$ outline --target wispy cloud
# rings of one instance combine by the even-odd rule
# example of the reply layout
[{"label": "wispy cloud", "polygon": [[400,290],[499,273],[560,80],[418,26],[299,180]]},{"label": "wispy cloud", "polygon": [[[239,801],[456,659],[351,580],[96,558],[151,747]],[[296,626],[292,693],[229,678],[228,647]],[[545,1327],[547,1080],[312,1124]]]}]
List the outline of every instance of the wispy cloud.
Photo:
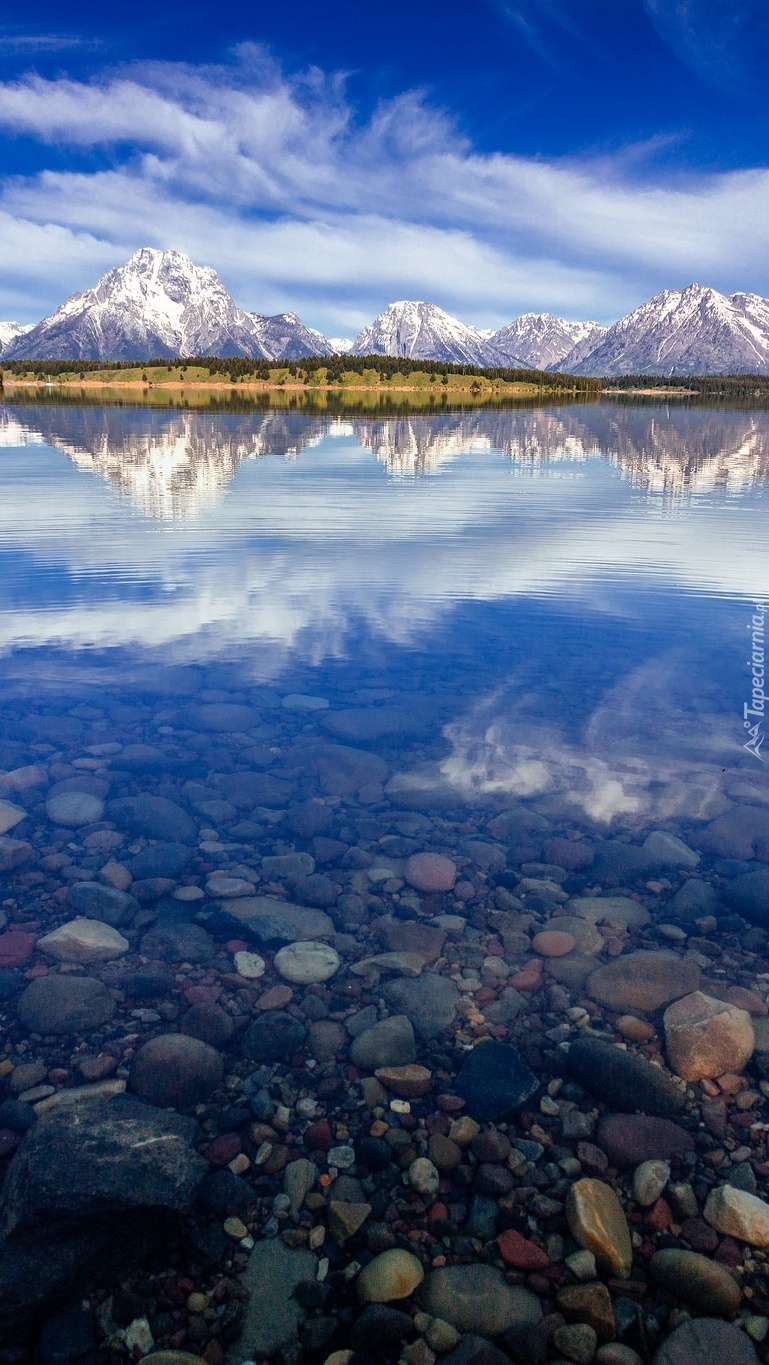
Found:
[{"label": "wispy cloud", "polygon": [[[659,288],[700,279],[721,288],[769,291],[764,225],[769,207],[769,171],[762,169],[670,179],[655,167],[655,144],[611,157],[555,160],[477,152],[446,117],[413,91],[381,104],[367,121],[360,121],[340,77],[315,70],[289,78],[259,48],[244,46],[228,66],[193,67],[159,62],[107,73],[94,82],[32,77],[0,85],[0,129],[77,153],[99,150],[99,170],[45,170],[0,181],[0,309],[55,305],[71,287],[83,288],[138,245],[175,246],[218,268],[242,305],[268,311],[294,307],[324,329],[350,328],[396,296],[428,297],[482,325],[500,324],[527,308],[548,308],[570,315],[612,319]],[[29,278],[33,259],[39,284]]]}]

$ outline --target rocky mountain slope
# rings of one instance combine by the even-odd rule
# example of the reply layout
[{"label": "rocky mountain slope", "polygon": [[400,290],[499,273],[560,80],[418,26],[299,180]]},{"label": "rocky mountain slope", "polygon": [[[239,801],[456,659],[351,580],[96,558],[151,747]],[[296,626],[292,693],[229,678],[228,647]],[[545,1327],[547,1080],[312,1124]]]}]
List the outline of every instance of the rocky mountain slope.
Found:
[{"label": "rocky mountain slope", "polygon": [[405,300],[393,303],[357,335],[350,352],[354,356],[374,354],[484,366],[512,363],[500,355],[491,343],[489,333],[462,322],[435,305],[426,302]]},{"label": "rocky mountain slope", "polygon": [[606,329],[593,322],[571,322],[548,313],[528,313],[516,319],[508,326],[494,333],[489,340],[489,345],[497,353],[505,357],[505,363],[513,366],[522,364],[539,369],[557,368],[576,346],[585,347],[587,353],[597,344]]},{"label": "rocky mountain slope", "polygon": [[212,268],[196,266],[184,253],[143,248],[135,252],[123,266],[109,271],[91,290],[71,296],[58,310],[31,328],[11,322],[0,323],[0,359],[124,360],[132,361],[200,355],[241,356],[279,362],[346,351],[355,357],[371,354],[476,366],[546,369],[591,376],[769,373],[769,299],[740,292],[727,296],[695,283],[682,290],[665,290],[608,328],[591,321],[570,321],[548,313],[526,313],[495,332],[468,325],[430,302],[405,300],[392,303],[350,342],[347,338],[328,339],[291,312],[268,316],[241,310]]},{"label": "rocky mountain slope", "polygon": [[179,357],[195,355],[244,356],[273,359],[312,353],[331,354],[331,347],[318,333],[310,332],[293,313],[269,319],[240,310],[212,268],[196,266],[184,253],[143,248],[133,254],[124,266],[109,271],[91,290],[71,296],[58,310],[7,346],[4,358],[144,360],[159,357]]},{"label": "rocky mountain slope", "polygon": [[12,321],[0,322],[0,358],[4,357],[12,345],[20,338],[26,334],[31,330],[31,326],[25,326]]},{"label": "rocky mountain slope", "polygon": [[769,301],[756,295],[741,293],[725,296],[712,289],[693,284],[681,291],[664,291],[607,329],[586,355],[583,349],[567,354],[556,368],[583,375],[606,376],[626,374],[672,375],[743,373],[769,373]]}]

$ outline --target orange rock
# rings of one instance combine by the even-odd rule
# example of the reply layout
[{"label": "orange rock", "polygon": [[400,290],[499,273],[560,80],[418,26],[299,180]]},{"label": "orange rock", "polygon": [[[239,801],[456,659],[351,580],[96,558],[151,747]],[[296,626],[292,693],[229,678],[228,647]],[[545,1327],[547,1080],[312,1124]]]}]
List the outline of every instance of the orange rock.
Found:
[{"label": "orange rock", "polygon": [[543,957],[552,958],[560,958],[572,952],[576,946],[576,941],[573,935],[567,932],[555,930],[543,930],[535,935],[532,941],[532,949]]},{"label": "orange rock", "polygon": [[376,1079],[395,1095],[407,1099],[422,1097],[429,1088],[433,1076],[430,1070],[417,1064],[379,1068],[375,1072]]}]

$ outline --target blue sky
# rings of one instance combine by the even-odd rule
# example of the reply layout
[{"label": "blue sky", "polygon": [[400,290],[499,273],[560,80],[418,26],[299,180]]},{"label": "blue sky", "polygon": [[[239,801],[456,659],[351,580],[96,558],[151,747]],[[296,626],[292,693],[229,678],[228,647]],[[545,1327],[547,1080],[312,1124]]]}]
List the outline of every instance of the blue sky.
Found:
[{"label": "blue sky", "polygon": [[350,335],[394,298],[426,298],[481,326],[500,326],[529,309],[610,322],[661,289],[698,281],[723,290],[769,294],[769,96],[769,2],[762,0],[534,0],[393,0],[374,6],[347,1],[242,4],[133,0],[119,7],[38,0],[32,29],[18,14],[0,24],[0,317],[33,322],[143,245],[175,247],[216,268],[241,305],[264,313],[292,309],[329,335]]}]

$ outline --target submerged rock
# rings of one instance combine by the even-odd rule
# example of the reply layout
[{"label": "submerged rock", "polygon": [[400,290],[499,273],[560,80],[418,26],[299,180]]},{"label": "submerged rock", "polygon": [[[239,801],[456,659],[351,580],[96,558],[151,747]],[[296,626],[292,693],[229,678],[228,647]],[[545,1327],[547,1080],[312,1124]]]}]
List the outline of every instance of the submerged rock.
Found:
[{"label": "submerged rock", "polygon": [[668,1057],[673,1068],[684,1080],[693,1081],[720,1076],[728,1072],[741,1072],[754,1051],[755,1037],[750,1015],[744,1010],[697,991],[677,1001],[666,1009],[663,1020]]},{"label": "submerged rock", "polygon": [[628,1112],[639,1111],[659,1117],[671,1117],[681,1112],[685,1102],[685,1095],[661,1068],[620,1048],[586,1036],[575,1041],[569,1049],[569,1068],[572,1074],[586,1089],[613,1109]]},{"label": "submerged rock", "polygon": [[541,1084],[516,1049],[505,1043],[491,1041],[478,1044],[467,1056],[460,1069],[455,1084],[456,1091],[465,1099],[468,1111],[474,1118],[495,1121],[521,1108],[536,1092]]},{"label": "submerged rock", "polygon": [[115,1000],[103,982],[91,977],[82,977],[57,974],[36,979],[25,989],[18,1001],[17,1010],[19,1019],[30,1032],[40,1034],[76,1034],[90,1031],[108,1022],[115,1013]]},{"label": "submerged rock", "polygon": [[538,1298],[524,1286],[508,1284],[501,1270],[490,1265],[476,1264],[456,1265],[430,1271],[418,1297],[427,1312],[449,1323],[460,1332],[475,1333],[484,1337],[496,1337],[513,1328],[537,1325],[543,1313]]},{"label": "submerged rock", "polygon": [[652,1012],[698,989],[701,977],[700,967],[693,960],[668,952],[651,952],[639,951],[623,955],[600,967],[588,978],[586,989],[589,996],[600,1004],[619,1012],[632,1011]]}]

